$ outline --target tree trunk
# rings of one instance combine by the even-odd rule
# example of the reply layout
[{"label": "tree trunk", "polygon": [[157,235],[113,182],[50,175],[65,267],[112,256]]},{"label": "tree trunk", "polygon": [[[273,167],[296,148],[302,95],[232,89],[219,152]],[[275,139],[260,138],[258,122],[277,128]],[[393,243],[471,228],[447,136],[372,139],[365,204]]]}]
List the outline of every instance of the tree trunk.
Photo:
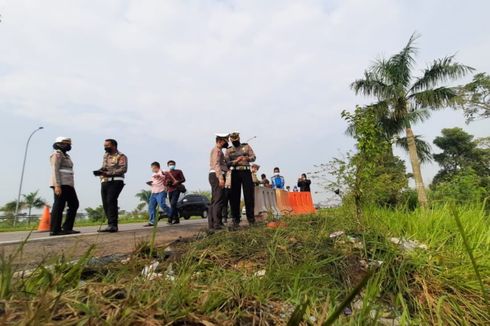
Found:
[{"label": "tree trunk", "polygon": [[406,129],[406,133],[408,149],[410,159],[412,167],[412,170],[416,186],[418,197],[418,202],[422,208],[427,208],[428,202],[424,182],[422,177],[420,165],[420,161],[418,157],[414,133],[409,125]]}]

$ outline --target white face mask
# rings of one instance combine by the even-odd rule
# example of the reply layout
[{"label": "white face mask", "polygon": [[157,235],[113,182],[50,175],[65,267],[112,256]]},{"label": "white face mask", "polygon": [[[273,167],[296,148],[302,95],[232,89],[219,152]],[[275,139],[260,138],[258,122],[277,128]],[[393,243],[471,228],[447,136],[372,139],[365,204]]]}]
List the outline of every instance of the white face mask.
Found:
[{"label": "white face mask", "polygon": [[279,172],[275,172],[274,174],[275,176],[279,176],[281,174]]}]

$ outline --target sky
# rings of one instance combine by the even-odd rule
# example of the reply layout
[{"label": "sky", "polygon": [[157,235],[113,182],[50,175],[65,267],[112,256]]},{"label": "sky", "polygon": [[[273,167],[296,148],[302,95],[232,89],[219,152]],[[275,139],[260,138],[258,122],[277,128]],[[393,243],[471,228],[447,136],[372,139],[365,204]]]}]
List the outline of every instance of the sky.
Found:
[{"label": "sky", "polygon": [[[214,144],[214,133],[240,131],[244,140],[250,139],[263,173],[270,175],[274,166],[279,166],[291,187],[299,175],[353,148],[353,142],[345,133],[346,124],[340,117],[340,111],[373,102],[372,98],[356,96],[348,86],[377,58],[399,52],[414,31],[423,35],[418,41],[417,73],[435,58],[456,54],[457,61],[473,67],[480,72],[490,72],[490,34],[488,28],[489,1],[421,0],[404,1],[388,0],[297,0],[100,0],[96,1],[76,0],[0,0],[0,205],[16,198],[27,136],[40,125],[45,128],[33,136],[28,153],[23,193],[39,190],[42,197],[52,202],[52,192],[48,186],[50,172],[49,161],[54,139],[59,135],[73,138],[73,149],[70,153],[75,164],[76,187],[82,208],[98,206],[100,202],[100,184],[91,172],[101,166],[104,138],[118,139],[120,150],[128,156],[129,166],[125,187],[120,198],[120,208],[130,210],[137,205],[136,192],[147,187],[151,162],[173,159],[186,175],[188,190],[208,190],[209,153]],[[461,112],[447,109],[435,112],[429,120],[414,126],[415,132],[431,143],[442,128],[458,126],[479,137],[488,136],[489,121],[480,121],[466,125]],[[435,164],[423,165],[424,180],[428,184],[438,168]],[[315,201],[320,202],[332,196],[315,185]],[[405,160],[404,152],[396,151]]]}]

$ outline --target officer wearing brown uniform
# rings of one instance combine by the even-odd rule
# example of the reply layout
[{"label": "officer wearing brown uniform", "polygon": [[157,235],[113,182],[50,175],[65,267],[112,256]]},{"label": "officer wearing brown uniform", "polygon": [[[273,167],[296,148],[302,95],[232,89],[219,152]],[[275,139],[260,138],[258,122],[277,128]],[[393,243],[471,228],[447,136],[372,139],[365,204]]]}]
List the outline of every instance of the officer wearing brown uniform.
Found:
[{"label": "officer wearing brown uniform", "polygon": [[211,186],[211,191],[212,195],[211,202],[208,213],[208,224],[209,230],[213,230],[222,229],[222,218],[223,208],[225,204],[225,176],[228,169],[222,149],[228,147],[228,134],[216,134],[216,144],[211,151],[210,155],[210,159],[209,182]]},{"label": "officer wearing brown uniform", "polygon": [[128,161],[126,155],[119,152],[117,147],[118,145],[116,140],[112,139],[107,139],[104,143],[104,147],[105,153],[103,159],[103,164],[101,169],[94,171],[94,175],[99,176],[101,181],[101,194],[104,211],[108,221],[108,227],[98,232],[118,232],[118,198],[124,186],[124,176],[127,171],[127,167]]},{"label": "officer wearing brown uniform", "polygon": [[[58,137],[53,145],[54,151],[50,157],[51,171],[51,175],[50,186],[53,190],[54,194],[54,201],[51,212],[50,229],[50,235],[54,236],[59,235],[81,233],[78,231],[73,230],[74,223],[79,203],[74,186],[74,180],[73,163],[67,152],[71,150],[71,139],[66,137]],[[66,203],[68,207],[65,221],[62,226],[62,218]]]},{"label": "officer wearing brown uniform", "polygon": [[232,173],[231,174],[230,204],[234,227],[239,225],[241,215],[240,208],[241,188],[243,187],[245,206],[247,219],[250,224],[255,223],[254,208],[254,186],[252,178],[250,163],[255,161],[256,157],[254,152],[250,145],[245,143],[240,143],[240,136],[238,132],[230,134],[230,140],[233,145],[226,150],[225,158]]}]

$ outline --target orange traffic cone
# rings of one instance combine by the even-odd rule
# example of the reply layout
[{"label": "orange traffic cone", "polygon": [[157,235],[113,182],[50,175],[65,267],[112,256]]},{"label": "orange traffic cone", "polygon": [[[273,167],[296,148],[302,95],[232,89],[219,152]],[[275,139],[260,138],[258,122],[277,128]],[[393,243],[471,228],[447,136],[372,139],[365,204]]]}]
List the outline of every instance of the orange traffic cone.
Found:
[{"label": "orange traffic cone", "polygon": [[49,206],[46,205],[44,208],[43,214],[42,214],[38,228],[38,231],[43,232],[50,231],[50,215]]}]

